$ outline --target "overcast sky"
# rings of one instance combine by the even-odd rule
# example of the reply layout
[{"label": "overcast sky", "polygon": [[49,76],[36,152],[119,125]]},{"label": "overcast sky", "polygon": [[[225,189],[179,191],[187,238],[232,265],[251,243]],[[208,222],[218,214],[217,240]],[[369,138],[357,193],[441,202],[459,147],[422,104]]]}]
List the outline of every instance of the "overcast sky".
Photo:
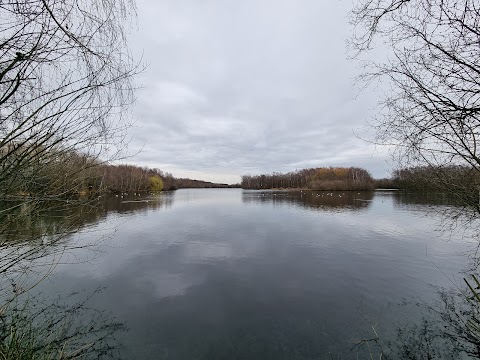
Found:
[{"label": "overcast sky", "polygon": [[367,168],[375,178],[387,176],[390,167],[385,149],[377,148],[360,138],[367,121],[375,114],[376,96],[373,91],[359,93],[353,79],[359,72],[359,63],[348,59],[345,42],[351,31],[347,18],[351,0],[320,1],[316,0],[138,0],[138,31],[131,38],[131,50],[138,56],[143,54],[143,60],[148,66],[138,81],[144,87],[137,93],[137,102],[132,110],[136,122],[131,131],[130,153],[142,150],[127,161],[144,166],[157,167],[178,177],[188,177],[218,182],[237,183],[242,174],[284,172],[309,167],[332,166],[355,166]]}]

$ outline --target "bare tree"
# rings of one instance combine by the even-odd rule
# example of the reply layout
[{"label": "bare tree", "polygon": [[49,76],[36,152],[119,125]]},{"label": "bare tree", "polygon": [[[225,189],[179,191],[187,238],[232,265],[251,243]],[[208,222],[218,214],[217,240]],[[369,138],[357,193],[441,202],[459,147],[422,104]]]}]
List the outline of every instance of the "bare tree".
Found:
[{"label": "bare tree", "polygon": [[[385,81],[391,87],[381,101],[381,110],[373,125],[376,132],[375,143],[393,145],[395,149],[394,155],[401,166],[427,165],[432,171],[431,181],[459,196],[467,208],[476,210],[469,215],[477,216],[480,211],[479,202],[480,152],[480,3],[476,0],[359,0],[351,16],[356,31],[350,43],[355,56],[364,61],[365,70],[361,78],[368,83],[374,80]],[[471,169],[464,176],[471,177],[467,187],[455,187],[443,169],[451,170],[451,166],[461,166],[462,170]],[[384,60],[366,60],[365,56],[382,41],[390,55]]]},{"label": "bare tree", "polygon": [[[125,130],[129,124],[127,108],[132,103],[134,87],[132,80],[139,68],[126,48],[126,37],[130,19],[136,14],[133,0],[6,0],[0,2],[0,251],[0,274],[19,269],[23,264],[56,251],[63,251],[64,247],[52,246],[60,244],[75,228],[76,220],[67,221],[68,228],[44,228],[34,232],[22,231],[22,236],[18,238],[18,230],[27,219],[31,222],[46,212],[62,208],[59,202],[71,202],[71,196],[86,184],[83,180],[91,167],[96,165],[101,157],[105,160],[116,156],[125,144]],[[61,210],[64,217],[69,213]]]}]

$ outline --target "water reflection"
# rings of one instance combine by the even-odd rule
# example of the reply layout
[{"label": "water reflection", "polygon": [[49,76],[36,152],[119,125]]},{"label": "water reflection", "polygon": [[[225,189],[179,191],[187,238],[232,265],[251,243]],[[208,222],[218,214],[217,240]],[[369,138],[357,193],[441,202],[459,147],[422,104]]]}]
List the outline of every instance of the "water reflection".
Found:
[{"label": "water reflection", "polygon": [[[456,252],[465,244],[454,237],[448,242],[434,231],[431,221],[406,208],[400,210],[396,205],[395,194],[350,193],[259,191],[232,190],[183,190],[176,192],[163,208],[148,208],[148,203],[130,202],[115,197],[102,226],[117,216],[128,221],[115,233],[114,245],[96,262],[61,267],[44,288],[72,290],[107,285],[107,291],[95,300],[98,307],[111,309],[131,330],[121,340],[128,350],[125,357],[144,359],[348,359],[356,357],[356,349],[349,351],[359,340],[372,338],[371,328],[358,309],[361,303],[365,314],[381,312],[379,333],[384,341],[396,341],[399,319],[412,325],[423,312],[397,305],[403,299],[420,298],[429,305],[436,295],[427,284],[444,285],[449,282],[443,274],[459,274],[466,260]],[[123,213],[122,206],[140,207]],[[370,358],[361,348],[358,358]]]},{"label": "water reflection", "polygon": [[[43,280],[55,267],[59,262],[70,262],[87,261],[97,256],[102,242],[115,233],[115,228],[95,229],[97,225],[116,214],[125,215],[159,210],[171,206],[173,199],[173,194],[166,193],[147,197],[129,196],[109,196],[92,199],[84,199],[80,201],[50,201],[30,203],[26,198],[24,202],[12,201],[7,201],[0,203],[0,308],[5,301],[14,294],[26,292],[38,282]],[[78,255],[80,249],[84,249],[82,260]],[[77,236],[80,232],[84,236]]]},{"label": "water reflection", "polygon": [[109,196],[104,199],[100,207],[107,213],[109,212],[122,214],[139,213],[146,213],[149,211],[163,209],[167,209],[171,207],[173,203],[175,194],[172,192],[163,192],[155,195],[143,196],[132,194],[127,195]]},{"label": "water reflection", "polygon": [[[49,291],[47,296],[36,293],[36,288],[42,288],[48,280],[48,276],[60,262],[79,262],[78,252],[97,252],[101,237],[100,233],[93,234],[87,231],[116,214],[130,216],[136,213],[146,213],[170,207],[173,201],[173,195],[168,193],[143,197],[134,195],[108,196],[99,198],[56,201],[30,202],[28,198],[21,201],[3,201],[0,205],[0,358],[19,358],[21,353],[30,358],[53,359],[81,358],[86,359],[119,358],[121,349],[115,339],[119,332],[124,330],[124,325],[116,321],[106,312],[90,305],[99,294],[96,289],[91,296],[80,295],[78,288],[73,289],[74,293],[69,296],[62,296],[58,287]],[[87,241],[77,235],[79,231],[88,237]],[[104,229],[103,233],[108,232],[112,234],[114,229]],[[75,255],[72,259],[67,255]]]},{"label": "water reflection", "polygon": [[174,197],[172,193],[166,192],[157,195],[143,196],[128,195],[120,196],[110,195],[84,201],[69,202],[65,201],[35,203],[14,201],[6,202],[0,202],[0,247],[5,244],[32,242],[44,242],[54,236],[63,236],[75,233],[90,225],[99,223],[106,218],[108,214],[131,214],[137,212],[145,212],[171,207]]},{"label": "water reflection", "polygon": [[430,193],[414,192],[396,191],[392,192],[386,191],[380,191],[376,193],[377,196],[388,197],[393,197],[396,206],[400,208],[407,206],[416,206],[419,208],[433,207],[456,206],[460,206],[461,204],[452,194],[442,193]]},{"label": "water reflection", "polygon": [[243,191],[242,196],[243,202],[247,204],[269,204],[278,205],[282,204],[289,205],[293,205],[309,209],[329,211],[337,210],[340,211],[351,210],[355,211],[367,209],[374,196],[374,192],[363,192],[351,191],[339,192],[317,191],[260,191]]},{"label": "water reflection", "polygon": [[52,293],[47,295],[39,294],[19,295],[12,299],[1,307],[2,311],[0,315],[0,358],[5,359],[81,359],[91,360],[98,359],[116,359],[121,358],[122,345],[115,339],[118,335],[126,330],[125,325],[115,320],[109,312],[90,306],[94,299],[100,292],[100,288],[87,295],[83,292],[78,292],[65,296],[59,295],[55,298]]},{"label": "water reflection", "polygon": [[354,284],[348,287],[348,280],[328,282],[328,274],[318,274],[315,258],[308,255],[308,249],[299,249],[296,255],[290,255],[282,261],[272,258],[270,263],[241,259],[233,261],[218,260],[214,263],[197,263],[187,262],[181,246],[172,247],[168,250],[142,258],[142,262],[127,264],[127,269],[116,274],[109,281],[111,295],[103,305],[110,304],[114,310],[120,312],[131,330],[130,337],[124,339],[130,350],[129,356],[145,359],[304,359],[325,358],[329,353],[338,353],[349,347],[351,332],[347,329],[360,319],[355,306],[350,306],[350,293],[358,291]]},{"label": "water reflection", "polygon": [[411,317],[402,321],[390,338],[375,329],[372,323],[372,337],[358,342],[353,348],[355,352],[368,358],[409,360],[416,359],[441,360],[448,359],[452,360],[480,358],[480,315],[479,308],[480,302],[476,299],[471,297],[467,289],[456,289],[436,288],[436,298],[432,301],[427,303],[422,299],[406,299],[402,305],[406,314],[417,313],[417,318]]}]

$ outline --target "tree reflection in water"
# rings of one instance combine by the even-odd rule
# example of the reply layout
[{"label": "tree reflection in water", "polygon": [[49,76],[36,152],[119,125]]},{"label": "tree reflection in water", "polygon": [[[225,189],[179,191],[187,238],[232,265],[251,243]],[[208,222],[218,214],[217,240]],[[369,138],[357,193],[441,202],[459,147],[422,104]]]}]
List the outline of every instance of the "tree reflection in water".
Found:
[{"label": "tree reflection in water", "polygon": [[[130,313],[126,320],[133,330],[138,320],[137,328],[129,337],[148,337],[149,341],[141,344],[154,344],[156,353],[146,346],[142,346],[145,353],[153,358],[197,358],[221,358],[238,355],[237,358],[268,358],[275,354],[274,358],[335,359],[457,359],[468,356],[472,358],[478,357],[478,303],[469,298],[470,291],[464,284],[465,294],[439,289],[436,303],[408,300],[403,306],[417,309],[416,317],[404,318],[404,322],[391,334],[379,328],[378,335],[368,332],[371,327],[365,326],[366,333],[363,342],[359,342],[349,353],[352,343],[349,338],[344,338],[346,345],[340,344],[343,338],[326,336],[323,327],[328,327],[328,322],[314,314],[315,306],[308,307],[311,297],[306,297],[304,303],[287,302],[287,315],[283,320],[279,312],[282,308],[281,297],[276,297],[277,303],[265,303],[263,308],[259,308],[249,288],[242,294],[235,277],[228,277],[240,269],[241,263],[234,263],[234,270],[212,273],[213,285],[191,287],[186,294],[145,305],[145,317]],[[107,331],[123,329],[121,325],[105,318],[104,325],[89,326],[89,320],[100,319],[101,312],[92,311],[90,316],[80,311],[76,317],[65,306],[49,305],[33,306],[33,301],[27,302],[29,313],[40,314],[34,322],[36,332],[50,335],[42,339],[43,349],[49,350],[48,344],[67,345],[70,353],[99,338],[98,347],[89,347],[85,358],[114,357],[119,355],[114,348],[114,334]],[[321,215],[337,211],[362,214],[368,209],[376,209],[372,205],[373,193],[343,192],[332,193],[328,192],[243,191],[241,197],[242,201],[249,206],[262,204],[298,207]],[[128,213],[145,212],[169,205],[174,200],[167,197],[157,202],[145,202],[114,197],[108,200],[112,205],[91,215],[91,221],[79,210],[79,218],[84,218],[83,227],[96,223],[111,214],[120,217]],[[237,300],[230,309],[231,318],[213,318],[208,315],[218,315],[216,303],[212,299],[221,299],[223,293]],[[393,204],[397,206],[415,207],[417,202],[419,211],[426,208],[420,198],[399,194]],[[60,329],[61,336],[56,337],[43,330],[55,322],[53,328]],[[43,221],[47,228],[63,228],[52,219],[47,217]],[[226,331],[234,321],[240,321],[240,325],[231,332]],[[342,311],[355,313],[355,309],[342,308]],[[332,355],[328,354],[330,344],[339,345],[332,348]],[[238,310],[243,308],[246,312],[238,317]],[[10,320],[14,315],[20,312],[9,312]],[[21,321],[28,325],[31,317]],[[52,319],[58,316],[59,321],[49,320],[48,315]],[[345,296],[352,296],[347,288]],[[38,310],[43,307],[49,309],[44,312]],[[149,327],[145,325],[145,319],[150,322]],[[254,332],[241,332],[245,328]],[[267,276],[265,281],[262,286],[270,280]],[[330,313],[332,320],[337,315]],[[126,337],[125,346],[130,346]],[[22,225],[18,229],[28,229]],[[162,260],[155,257],[155,262]]]},{"label": "tree reflection in water", "polygon": [[10,201],[0,203],[0,358],[7,360],[60,359],[86,359],[119,358],[121,348],[115,339],[117,334],[125,330],[124,325],[116,321],[107,312],[88,306],[99,293],[98,289],[88,296],[77,293],[66,296],[59,295],[54,299],[50,296],[34,295],[34,286],[44,280],[60,261],[69,261],[66,255],[79,249],[97,251],[102,239],[96,236],[90,236],[87,244],[73,236],[80,230],[84,231],[112,215],[146,211],[170,206],[173,200],[171,196],[163,194],[146,198],[117,197],[113,196],[79,202],[56,202],[40,208],[26,203]]},{"label": "tree reflection in water", "polygon": [[120,358],[121,346],[115,339],[118,334],[126,330],[125,326],[117,321],[107,312],[89,306],[89,304],[100,291],[100,288],[88,296],[77,293],[65,297],[59,295],[55,300],[43,295],[19,295],[2,307],[0,318],[0,358],[5,359],[99,359],[115,359]]},{"label": "tree reflection in water", "polygon": [[50,202],[40,207],[14,201],[0,202],[0,306],[4,299],[9,297],[12,289],[17,293],[27,290],[46,277],[60,261],[69,261],[66,255],[73,253],[80,249],[87,249],[90,257],[95,257],[104,238],[113,235],[115,229],[108,229],[104,231],[98,231],[94,234],[80,240],[74,235],[81,231],[85,231],[103,221],[107,216],[111,216],[142,212],[171,206],[173,200],[172,195],[168,193],[140,198],[131,196],[120,197],[110,196],[73,202]]},{"label": "tree reflection in water", "polygon": [[375,326],[371,324],[372,336],[357,342],[351,349],[358,358],[379,359],[421,360],[467,359],[480,358],[480,302],[477,297],[469,295],[469,289],[462,289],[449,290],[442,288],[436,288],[438,298],[433,303],[427,303],[423,300],[405,300],[402,305],[406,307],[414,307],[420,315],[416,321],[408,320],[398,326],[394,335],[389,339],[383,338],[381,332],[376,330]]},{"label": "tree reflection in water", "polygon": [[242,201],[247,204],[263,203],[270,203],[274,205],[292,205],[304,208],[308,210],[344,211],[349,210],[356,211],[369,209],[368,208],[374,196],[375,192],[341,191],[314,191],[308,190],[300,191],[278,190],[269,190],[265,191],[257,190],[251,191],[242,191]]}]

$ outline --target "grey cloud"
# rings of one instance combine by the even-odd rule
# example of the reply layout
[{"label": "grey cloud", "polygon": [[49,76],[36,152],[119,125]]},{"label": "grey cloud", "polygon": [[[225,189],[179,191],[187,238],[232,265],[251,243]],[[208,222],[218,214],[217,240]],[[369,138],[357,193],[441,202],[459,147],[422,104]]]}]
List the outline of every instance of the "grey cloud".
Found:
[{"label": "grey cloud", "polygon": [[352,85],[352,79],[357,73],[357,64],[346,59],[344,42],[349,33],[346,19],[348,4],[340,2],[322,2],[310,0],[259,1],[249,0],[240,2],[222,1],[167,0],[163,1],[139,0],[139,32],[132,36],[131,43],[135,52],[141,54],[150,65],[140,79],[144,87],[138,94],[138,101],[134,109],[136,125],[132,130],[132,150],[144,149],[128,161],[138,164],[157,167],[181,177],[188,173],[219,181],[236,182],[241,174],[277,171],[288,171],[307,166],[364,166],[378,177],[386,174],[385,151],[374,151],[371,145],[357,138],[354,133],[364,125],[376,100],[372,94],[364,93],[356,101],[357,92]]}]

